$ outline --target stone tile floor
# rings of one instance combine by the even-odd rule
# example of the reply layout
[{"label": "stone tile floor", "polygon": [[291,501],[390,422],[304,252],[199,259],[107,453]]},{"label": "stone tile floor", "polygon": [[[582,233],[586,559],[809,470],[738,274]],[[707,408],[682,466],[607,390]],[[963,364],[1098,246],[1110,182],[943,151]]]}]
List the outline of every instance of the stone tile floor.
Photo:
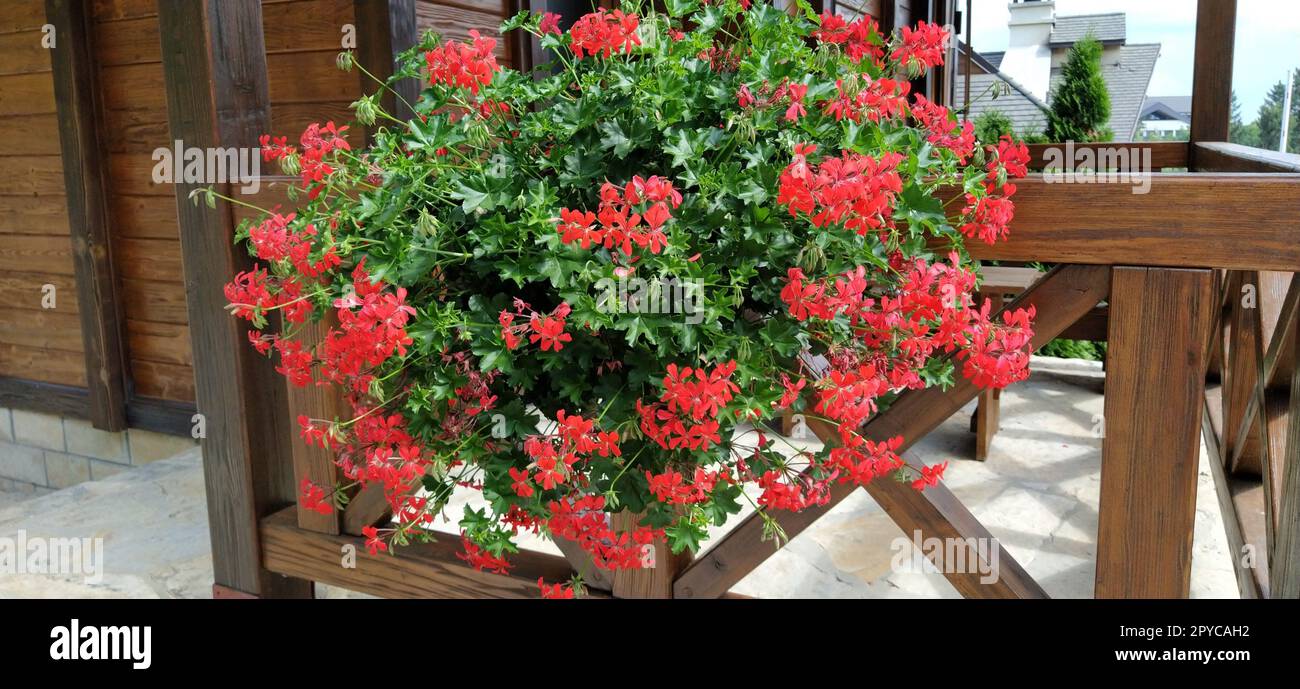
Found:
[{"label": "stone tile floor", "polygon": [[[911,450],[928,464],[952,459],[945,482],[1052,597],[1091,597],[1093,581],[1100,461],[1101,370],[1092,363],[1038,359],[1032,379],[1003,392],[1002,425],[988,462],[971,461],[974,441],[968,425],[973,402]],[[0,597],[209,597],[211,566],[199,452],[190,452],[102,480],[39,496],[0,492],[0,539],[27,536],[103,537],[105,570],[101,581],[87,584],[81,577],[0,573]],[[841,598],[958,597],[940,573],[891,566],[911,549],[902,533],[864,491],[859,490],[737,584],[735,592],[762,597],[837,597]],[[1198,493],[1192,581],[1192,597],[1237,597],[1237,589],[1213,485],[1203,452]],[[452,531],[467,496],[458,496],[440,530]],[[553,545],[538,539],[521,545],[555,552]],[[322,597],[355,595],[322,586]]]}]

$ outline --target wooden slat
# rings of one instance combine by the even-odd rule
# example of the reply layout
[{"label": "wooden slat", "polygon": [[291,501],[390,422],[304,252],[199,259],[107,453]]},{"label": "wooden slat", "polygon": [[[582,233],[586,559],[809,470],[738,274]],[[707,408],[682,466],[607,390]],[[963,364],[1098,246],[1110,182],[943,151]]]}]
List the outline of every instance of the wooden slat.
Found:
[{"label": "wooden slat", "polygon": [[15,344],[34,348],[79,353],[83,353],[83,346],[80,317],[76,314],[53,309],[20,309],[7,307],[0,310],[0,343]]},{"label": "wooden slat", "polygon": [[[1,155],[0,160],[0,180],[4,180],[3,191],[6,195],[37,196],[61,196],[64,192],[64,170],[58,155],[27,156]],[[62,52],[55,50],[56,59]],[[61,98],[61,102],[68,102]]]},{"label": "wooden slat", "polygon": [[354,535],[362,535],[364,527],[373,526],[391,517],[391,508],[388,503],[381,485],[371,484],[356,492],[346,506],[342,516],[342,527],[343,533]]},{"label": "wooden slat", "polygon": [[[1289,414],[1287,426],[1285,453],[1278,457],[1281,480],[1276,487],[1279,510],[1277,525],[1270,552],[1270,591],[1275,598],[1300,598],[1300,410]],[[1293,367],[1290,390],[1290,406],[1293,411],[1300,402],[1300,363]],[[1300,341],[1300,318],[1296,318],[1289,325],[1295,341]]]},{"label": "wooden slat", "polygon": [[342,71],[336,67],[337,48],[320,51],[297,53],[278,53],[267,56],[269,87],[272,100],[275,105],[291,103],[309,103],[334,100],[354,100],[360,95],[355,74]]},{"label": "wooden slat", "polygon": [[115,22],[119,20],[150,16],[157,16],[157,0],[93,0],[93,15],[97,22]]},{"label": "wooden slat", "polygon": [[265,43],[268,54],[309,51],[330,50],[337,52],[342,50],[343,30],[345,25],[354,24],[353,0],[297,0],[290,2],[262,4],[263,24],[266,32]]},{"label": "wooden slat", "polygon": [[1295,241],[1294,218],[1300,217],[1300,175],[1169,174],[1153,174],[1148,194],[1133,194],[1129,184],[1048,184],[1039,175],[1016,181],[1015,212],[1009,239],[991,246],[978,242],[966,243],[972,256],[983,259],[1071,263],[1153,265],[1291,271],[1300,270],[1300,242]]},{"label": "wooden slat", "polygon": [[[162,66],[156,62],[138,64],[103,67],[100,71],[101,92],[104,108],[109,111],[135,111],[148,113],[155,117],[164,117],[167,112],[166,95],[158,86],[163,78]],[[165,145],[169,142],[165,140],[155,145]],[[103,31],[112,30],[104,27]]]},{"label": "wooden slat", "polygon": [[[70,236],[69,223],[65,197],[61,187],[57,195],[45,196],[7,196],[0,189],[0,234],[24,234]],[[55,147],[59,145],[59,140],[56,125],[53,140]]]},{"label": "wooden slat", "polygon": [[14,0],[6,3],[5,12],[0,13],[0,34],[38,30],[46,23],[43,3],[39,0]]},{"label": "wooden slat", "polygon": [[184,287],[179,283],[123,279],[122,284],[123,301],[128,319],[145,320],[167,323],[186,324],[188,320]]},{"label": "wooden slat", "polygon": [[1246,529],[1243,520],[1249,516],[1250,510],[1241,510],[1238,506],[1238,498],[1244,498],[1248,493],[1238,489],[1244,481],[1231,479],[1227,474],[1219,448],[1221,399],[1221,391],[1218,386],[1207,386],[1203,407],[1202,428],[1202,437],[1207,449],[1210,467],[1224,524],[1229,553],[1236,575],[1240,596],[1244,598],[1255,599],[1262,597],[1267,589],[1267,559],[1263,549],[1259,549],[1260,564],[1250,563],[1245,557],[1248,542]]},{"label": "wooden slat", "polygon": [[83,354],[79,352],[71,352],[9,344],[0,344],[0,376],[5,376],[83,388],[87,385]]},{"label": "wooden slat", "polygon": [[46,13],[59,38],[52,56],[63,164],[51,169],[62,168],[57,184],[65,189],[77,286],[81,332],[87,376],[92,426],[113,432],[126,429],[125,407],[127,395],[124,324],[110,242],[103,146],[98,131],[96,102],[97,84],[89,15],[85,4],[77,0],[46,0]]},{"label": "wooden slat", "polygon": [[[1234,44],[1236,31],[1237,0],[1198,0],[1193,72],[1190,136],[1190,141],[1227,141],[1230,123]],[[1192,149],[1192,166],[1199,166],[1198,150]]]},{"label": "wooden slat", "polygon": [[[1000,389],[988,389],[980,392],[975,421],[975,432],[976,436],[974,457],[978,462],[987,460],[991,448],[991,444],[1000,426]],[[991,303],[990,312],[997,313],[1001,311],[1003,304],[1003,298],[1001,294],[995,294],[986,298]]]},{"label": "wooden slat", "polygon": [[[245,327],[226,314],[221,285],[252,263],[246,251],[232,244],[233,218],[227,203],[210,209],[187,198],[194,185],[175,184],[193,352],[199,365],[195,371],[198,410],[211,419],[202,443],[215,584],[258,596],[311,596],[310,581],[275,576],[262,567],[258,520],[282,505],[295,502],[286,396],[272,363],[248,347]],[[168,114],[172,136],[198,148],[254,146],[270,122],[261,14],[254,2],[194,2],[158,4]]]},{"label": "wooden slat", "polygon": [[135,393],[142,396],[178,401],[195,401],[195,391],[194,370],[187,366],[132,358],[131,367]]},{"label": "wooden slat", "polygon": [[[1010,309],[1037,307],[1032,345],[1036,350],[1106,297],[1110,289],[1109,268],[1096,266],[1058,266],[1006,307]],[[675,597],[718,597],[775,552],[771,544],[763,541],[764,521],[757,513],[746,518],[685,571],[674,584]],[[907,485],[884,479],[868,483],[867,490],[907,534],[919,529],[926,536],[961,537],[987,533],[943,484],[918,493]],[[905,450],[977,396],[980,390],[960,375],[956,383],[946,391],[938,388],[904,392],[890,408],[866,424],[863,434],[870,439],[881,440],[902,435]],[[1041,591],[1005,551],[1000,555],[1004,575],[994,587],[978,584],[978,576],[947,574],[949,580],[966,596],[1035,596]],[[854,488],[837,484],[832,490],[829,503],[799,512],[774,511],[769,513],[791,540],[850,493]]]},{"label": "wooden slat", "polygon": [[12,33],[0,33],[0,55],[4,55],[4,60],[0,62],[0,75],[11,74],[26,74],[50,71],[50,51],[43,43],[44,33],[39,30]]},{"label": "wooden slat", "polygon": [[[456,556],[460,549],[459,539],[449,534],[441,534],[437,542],[399,548],[395,554],[368,555],[362,537],[325,534],[298,528],[293,508],[288,508],[262,519],[260,531],[265,566],[272,571],[286,576],[320,582],[378,596],[396,598],[538,598],[540,594],[537,583],[539,577],[553,583],[566,581],[573,573],[564,558],[525,550],[509,557],[513,565],[509,576],[480,572],[464,565]],[[355,555],[355,568],[340,567],[340,559],[350,546]]]},{"label": "wooden slat", "polygon": [[54,287],[55,308],[61,313],[76,314],[79,308],[77,299],[75,278],[71,276],[61,276],[16,272],[2,272],[0,276],[0,302],[13,309],[44,309],[45,284]]},{"label": "wooden slat", "polygon": [[[1245,372],[1253,386],[1243,418],[1236,422],[1232,445],[1237,448],[1259,437],[1250,435],[1252,428],[1259,433],[1255,418],[1267,389],[1272,386],[1279,375],[1289,381],[1294,350],[1293,330],[1290,326],[1300,312],[1300,274],[1293,274],[1288,278],[1283,273],[1262,273],[1257,294],[1262,323],[1261,342],[1267,342],[1262,367]],[[1225,290],[1238,295],[1229,294],[1230,304],[1240,304],[1240,285],[1234,282],[1227,285]],[[1226,368],[1223,372],[1225,384],[1232,386],[1232,371]],[[1260,469],[1257,463],[1254,467],[1245,467],[1248,473],[1260,474]],[[1287,284],[1283,297],[1277,297],[1284,280]],[[1232,333],[1230,326],[1226,331],[1230,340]],[[1225,459],[1232,460],[1231,456],[1225,454]]]},{"label": "wooden slat", "polygon": [[[309,383],[305,386],[295,386],[286,379],[282,382],[286,387],[289,410],[288,414],[297,429],[296,419],[301,415],[330,422],[336,420],[345,421],[351,418],[347,404],[338,388],[333,385],[321,386]],[[305,480],[330,491],[340,479],[333,451],[313,445],[309,445],[300,438],[295,438],[292,444],[292,460],[295,484],[300,486]],[[326,514],[304,509],[300,506],[297,510],[297,523],[300,528],[321,533],[340,534],[341,516],[336,510]],[[329,330],[336,321],[326,320],[320,322],[303,324],[298,338],[305,348],[313,349],[324,340]]]},{"label": "wooden slat", "polygon": [[1211,271],[1118,267],[1114,269],[1110,305],[1105,412],[1095,594],[1098,598],[1141,597],[1185,597],[1189,594],[1206,352],[1216,302]]},{"label": "wooden slat", "polygon": [[1195,149],[1196,171],[1213,172],[1286,173],[1300,172],[1300,155],[1269,150],[1223,142],[1197,142],[1191,145]]},{"label": "wooden slat", "polygon": [[0,76],[0,116],[6,116],[36,114],[51,114],[56,112],[52,79],[49,72]]},{"label": "wooden slat", "polygon": [[0,272],[26,272],[68,276],[75,275],[75,271],[71,247],[67,237],[30,235],[0,235]]},{"label": "wooden slat", "polygon": [[61,154],[57,117],[51,113],[43,114],[10,116],[3,119],[6,130],[5,150],[3,155],[52,155],[57,156]]},{"label": "wooden slat", "polygon": [[1224,400],[1225,442],[1222,449],[1234,473],[1241,470],[1259,474],[1259,434],[1250,435],[1251,428],[1260,429],[1256,420],[1247,420],[1246,411],[1258,386],[1262,371],[1263,346],[1261,342],[1260,310],[1258,299],[1259,271],[1229,271],[1229,311],[1231,339],[1227,350],[1228,356],[1224,373]]},{"label": "wooden slat", "polygon": [[[1052,159],[1067,162],[1071,168],[1079,156],[1091,156],[1091,160],[1098,161],[1098,165],[1088,167],[1103,170],[1111,169],[1126,170],[1147,164],[1149,155],[1149,171],[1158,171],[1165,168],[1188,168],[1189,151],[1187,142],[1082,143],[1075,142],[1067,149],[1066,144],[1056,143],[1027,144],[1030,155],[1029,170],[1043,170]],[[1101,165],[1101,161],[1119,161],[1125,164]],[[1066,153],[1072,153],[1077,157],[1069,157]]]},{"label": "wooden slat", "polygon": [[156,16],[147,16],[116,21],[98,28],[94,35],[98,42],[97,55],[101,66],[112,66],[154,63],[160,63],[161,59],[158,20]]},{"label": "wooden slat", "polygon": [[192,366],[193,360],[190,344],[190,332],[186,325],[138,320],[127,320],[127,331],[129,351],[133,359],[185,366]]}]

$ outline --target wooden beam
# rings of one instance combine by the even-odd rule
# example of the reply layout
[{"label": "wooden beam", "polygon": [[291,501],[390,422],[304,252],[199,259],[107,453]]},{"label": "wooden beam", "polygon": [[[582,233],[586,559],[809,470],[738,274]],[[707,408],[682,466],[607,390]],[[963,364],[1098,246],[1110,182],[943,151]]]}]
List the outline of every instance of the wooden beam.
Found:
[{"label": "wooden beam", "polygon": [[82,0],[45,0],[46,19],[54,26],[56,40],[51,57],[67,205],[71,234],[88,390],[89,419],[96,428],[111,431],[125,430],[127,394],[124,335],[124,319],[111,250],[106,182],[107,162],[97,126],[97,87],[89,9]]},{"label": "wooden beam", "polygon": [[[1285,454],[1276,458],[1280,463],[1281,482],[1273,488],[1278,491],[1279,515],[1270,554],[1270,590],[1273,596],[1279,598],[1300,598],[1300,412],[1295,410],[1300,401],[1300,362],[1293,367],[1290,390],[1289,405],[1292,411],[1289,415],[1287,426]],[[1300,335],[1300,317],[1289,324],[1295,335]]]},{"label": "wooden beam", "polygon": [[[297,429],[296,418],[303,416],[325,422],[348,421],[351,417],[350,409],[338,386],[309,384],[299,387],[286,380],[281,381],[287,393],[288,417]],[[301,487],[304,481],[323,488],[327,493],[335,487],[340,477],[333,450],[310,444],[299,438],[294,438],[291,444],[292,465],[295,485]],[[298,526],[303,529],[333,534],[340,534],[342,515],[337,509],[325,514],[298,506]],[[330,328],[338,322],[331,311],[323,321],[304,323],[299,331],[298,339],[308,351],[314,351],[324,341]]]},{"label": "wooden beam", "polygon": [[[1218,414],[1221,409],[1220,391],[1217,385],[1206,389],[1202,413],[1202,437],[1207,449],[1209,462],[1223,521],[1230,558],[1233,563],[1241,598],[1250,599],[1261,598],[1268,582],[1260,581],[1261,566],[1249,566],[1244,556],[1248,542],[1242,513],[1238,510],[1236,497],[1240,491],[1234,491],[1234,480],[1228,476],[1219,448]],[[1262,571],[1267,572],[1266,558],[1261,551]]]},{"label": "wooden beam", "polygon": [[373,526],[390,516],[392,511],[381,485],[377,484],[371,484],[361,489],[353,496],[344,510],[342,518],[342,525],[343,533],[354,535],[361,535],[364,527]]},{"label": "wooden beam", "polygon": [[1293,173],[1300,172],[1300,155],[1280,152],[1223,142],[1196,142],[1191,145],[1195,152],[1196,170],[1203,172]]},{"label": "wooden beam", "polygon": [[[1191,142],[1210,141],[1227,141],[1231,114],[1232,76],[1237,7],[1237,0],[1198,0],[1193,73],[1190,136]],[[1193,167],[1199,167],[1199,150],[1194,148],[1191,153]]]},{"label": "wooden beam", "polygon": [[[386,80],[393,75],[397,55],[416,44],[419,39],[416,23],[415,0],[354,0],[354,15],[357,31],[356,59],[359,65],[380,80]],[[414,79],[405,79],[396,83],[392,91],[385,90],[380,99],[381,105],[386,112],[401,120],[408,120],[414,114],[407,105],[418,102],[420,86]],[[372,94],[381,87],[366,74],[358,70],[362,94]],[[367,129],[367,141],[373,133]],[[401,95],[400,100],[393,92]]]},{"label": "wooden beam", "polygon": [[[540,576],[550,583],[566,582],[572,575],[572,570],[562,557],[525,550],[510,557],[513,566],[508,576],[476,571],[457,558],[460,548],[459,539],[451,534],[439,534],[441,540],[431,543],[400,547],[392,554],[368,555],[363,537],[327,534],[298,528],[293,507],[263,518],[260,529],[265,567],[287,577],[316,581],[372,595],[395,598],[538,598],[540,594],[537,581]],[[594,597],[601,597],[600,592],[588,592]]]},{"label": "wooden beam", "polygon": [[[1261,276],[1257,296],[1263,324],[1261,341],[1268,343],[1263,356],[1262,368],[1249,373],[1251,384],[1254,388],[1249,398],[1244,417],[1238,424],[1232,446],[1239,447],[1247,442],[1250,430],[1266,394],[1279,375],[1284,374],[1288,387],[1293,362],[1286,359],[1293,358],[1295,337],[1291,325],[1300,311],[1300,274],[1293,274],[1288,278],[1282,273],[1265,272]],[[1241,296],[1238,285],[1229,281],[1226,287],[1230,305],[1239,303]],[[1225,386],[1232,385],[1232,370],[1226,367],[1223,371]],[[1230,323],[1226,331],[1228,341],[1234,337]],[[1282,297],[1278,297],[1283,281],[1287,285]],[[1251,470],[1258,475],[1261,469],[1257,466]],[[1230,461],[1232,457],[1225,452],[1224,459]],[[1227,437],[1223,447],[1228,447]]]},{"label": "wooden beam", "polygon": [[[278,576],[262,568],[257,520],[297,500],[291,465],[291,428],[284,386],[271,361],[249,347],[245,327],[225,312],[222,285],[253,264],[246,250],[233,244],[234,216],[229,204],[218,201],[213,209],[187,198],[198,185],[178,182],[175,190],[195,369],[197,409],[206,417],[207,434],[202,443],[215,584],[258,596],[311,596],[311,582]],[[259,134],[270,129],[270,109],[260,3],[197,0],[189,3],[158,3],[162,58],[171,135],[191,148],[256,147]]]},{"label": "wooden beam", "polygon": [[[1157,172],[1164,168],[1187,168],[1189,159],[1189,145],[1185,142],[1145,142],[1123,143],[1106,142],[1101,143],[1073,142],[1067,150],[1066,144],[1058,143],[1026,144],[1030,155],[1029,170],[1042,170],[1055,158],[1072,165],[1077,158],[1065,157],[1066,153],[1073,152],[1075,156],[1089,155],[1093,161],[1101,162],[1111,160],[1116,162],[1114,166],[1095,165],[1096,169],[1141,170],[1140,166],[1146,164],[1149,155],[1150,172]],[[1124,153],[1120,156],[1115,156],[1120,152]]]},{"label": "wooden beam", "polygon": [[[619,598],[635,598],[668,599],[673,597],[674,581],[692,560],[692,554],[688,549],[678,554],[673,554],[665,541],[661,540],[652,545],[643,560],[643,567],[639,569],[613,571],[612,594]],[[611,516],[613,528],[616,533],[630,532],[637,527],[643,515],[624,510]]]},{"label": "wooden beam", "polygon": [[[1109,267],[1093,266],[1058,266],[1006,307],[1010,309],[1037,307],[1032,348],[1040,348],[1108,295],[1110,288]],[[763,540],[764,524],[761,515],[751,514],[687,569],[675,582],[675,597],[718,597],[775,552],[773,545]],[[885,479],[868,483],[868,490],[907,534],[919,529],[927,536],[959,536],[983,532],[978,523],[943,484],[918,493],[909,486]],[[961,375],[948,391],[935,387],[903,393],[890,408],[867,423],[862,432],[869,439],[882,440],[902,435],[904,451],[977,396],[980,390]],[[977,575],[946,575],[964,594],[974,596],[1036,596],[1036,588],[1005,550],[1000,557],[1005,577],[995,586],[979,585]],[[828,505],[812,507],[801,512],[773,511],[767,515],[778,523],[791,540],[853,491],[852,486],[838,485],[833,488]]]},{"label": "wooden beam", "polygon": [[1113,272],[1110,306],[1105,413],[1095,592],[1097,598],[1186,597],[1189,592],[1206,355],[1216,302],[1212,271],[1117,266]]},{"label": "wooden beam", "polygon": [[[1257,270],[1300,271],[1300,249],[1294,219],[1300,216],[1300,175],[1200,174],[1152,174],[1148,193],[1138,195],[1129,184],[1074,184],[1048,183],[1038,174],[1016,182],[1015,214],[1009,238],[992,246],[974,241],[965,244],[973,257],[986,259],[1115,265],[1120,264],[1178,267],[1207,267]],[[945,192],[941,199],[956,196],[955,192]]]}]

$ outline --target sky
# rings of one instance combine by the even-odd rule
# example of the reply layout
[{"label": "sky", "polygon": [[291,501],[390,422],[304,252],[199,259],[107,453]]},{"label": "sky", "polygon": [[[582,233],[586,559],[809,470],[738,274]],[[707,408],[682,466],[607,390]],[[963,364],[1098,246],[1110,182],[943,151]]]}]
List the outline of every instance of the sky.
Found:
[{"label": "sky", "polygon": [[[1254,120],[1267,92],[1273,84],[1283,81],[1288,69],[1300,68],[1300,2],[1292,0],[1239,0],[1234,55],[1233,84],[1245,123]],[[1147,93],[1151,96],[1191,95],[1196,5],[1196,0],[1055,0],[1057,16],[1118,12],[1127,13],[1127,39],[1129,43],[1161,43],[1161,52]],[[997,52],[1006,49],[1007,37],[1008,0],[973,0],[973,45],[977,51]]]}]

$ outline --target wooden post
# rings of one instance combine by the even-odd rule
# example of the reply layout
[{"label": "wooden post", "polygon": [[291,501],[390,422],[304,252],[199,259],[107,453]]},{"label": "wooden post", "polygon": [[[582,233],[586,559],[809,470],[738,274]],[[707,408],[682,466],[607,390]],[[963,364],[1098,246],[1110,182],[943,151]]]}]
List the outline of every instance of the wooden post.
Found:
[{"label": "wooden post", "polygon": [[[614,596],[620,598],[642,598],[665,599],[674,598],[673,585],[678,576],[692,560],[692,555],[688,550],[676,555],[672,554],[666,543],[656,542],[653,546],[653,552],[647,554],[648,566],[641,569],[614,571],[612,590]],[[625,511],[612,515],[613,527],[616,533],[630,531],[636,528],[642,515]]]},{"label": "wooden post", "polygon": [[[1276,481],[1272,489],[1278,492],[1277,526],[1274,531],[1269,556],[1270,572],[1269,591],[1273,598],[1300,598],[1300,409],[1300,360],[1296,360],[1291,372],[1289,404],[1291,411],[1287,417],[1287,424],[1285,452],[1272,458],[1280,464],[1281,481]],[[1300,318],[1294,318],[1284,325],[1292,330],[1293,335],[1300,335]],[[1266,493],[1266,501],[1270,496]]]},{"label": "wooden post", "polygon": [[1189,594],[1195,503],[1200,446],[1200,427],[1208,339],[1216,303],[1211,270],[1116,267],[1113,272],[1110,306],[1105,413],[1095,595],[1099,598],[1140,597],[1181,598]]},{"label": "wooden post", "polygon": [[[188,193],[202,185],[177,183],[176,194],[189,323],[194,354],[197,408],[208,420],[202,446],[215,586],[258,596],[311,596],[311,582],[273,574],[262,568],[258,520],[297,499],[291,464],[291,429],[284,386],[271,361],[249,347],[245,326],[226,313],[222,288],[237,272],[251,268],[248,252],[232,243],[235,221],[231,206],[219,201],[214,209],[191,201]],[[189,148],[256,147],[259,134],[270,129],[269,97],[260,4],[254,1],[196,0],[192,2],[162,2],[158,4],[163,64],[171,135]]]},{"label": "wooden post", "polygon": [[[1196,25],[1190,133],[1189,138],[1192,144],[1199,141],[1227,141],[1231,114],[1232,73],[1237,5],[1236,0],[1198,0]],[[1191,145],[1189,152],[1193,169],[1197,169],[1197,146]]]},{"label": "wooden post", "polygon": [[[1000,389],[991,389],[982,390],[979,396],[976,414],[976,444],[974,456],[977,461],[983,461],[987,460],[992,441],[1000,427]],[[987,300],[991,302],[990,313],[999,313],[1003,306],[1003,297],[999,294],[988,295]]]},{"label": "wooden post", "polygon": [[96,123],[96,85],[88,7],[80,0],[46,0],[46,18],[54,26],[56,41],[51,56],[69,218],[86,370],[90,420],[96,428],[117,432],[126,428],[126,375],[122,309],[111,255],[105,178],[108,167]]},{"label": "wooden post", "polygon": [[[359,65],[379,79],[386,80],[394,73],[396,56],[416,44],[419,40],[415,12],[415,0],[354,0],[354,13],[357,29],[356,59]],[[402,120],[408,120],[413,114],[407,103],[414,105],[419,98],[420,86],[414,79],[405,79],[396,83],[394,89],[402,98],[397,98],[392,91],[385,91],[380,98],[381,105],[385,111]],[[381,86],[358,69],[362,94],[372,94]],[[372,136],[368,128],[367,141]]]}]

